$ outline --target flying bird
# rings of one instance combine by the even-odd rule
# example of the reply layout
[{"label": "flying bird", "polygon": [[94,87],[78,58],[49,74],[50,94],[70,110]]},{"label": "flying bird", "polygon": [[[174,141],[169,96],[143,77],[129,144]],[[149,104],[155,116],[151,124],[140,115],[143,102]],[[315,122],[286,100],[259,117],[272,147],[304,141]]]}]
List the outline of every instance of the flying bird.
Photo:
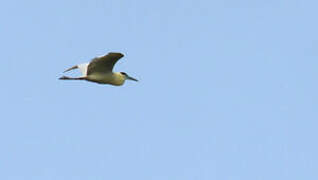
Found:
[{"label": "flying bird", "polygon": [[125,80],[129,80],[138,81],[138,80],[134,78],[129,76],[127,73],[123,72],[113,72],[113,68],[117,61],[124,56],[124,55],[120,53],[111,52],[107,54],[102,56],[93,58],[90,63],[85,63],[77,65],[74,66],[64,71],[64,73],[74,69],[79,69],[82,75],[83,76],[77,77],[71,77],[63,76],[58,79],[63,80],[84,80],[93,82],[101,84],[108,84],[118,86],[120,86],[124,84]]}]

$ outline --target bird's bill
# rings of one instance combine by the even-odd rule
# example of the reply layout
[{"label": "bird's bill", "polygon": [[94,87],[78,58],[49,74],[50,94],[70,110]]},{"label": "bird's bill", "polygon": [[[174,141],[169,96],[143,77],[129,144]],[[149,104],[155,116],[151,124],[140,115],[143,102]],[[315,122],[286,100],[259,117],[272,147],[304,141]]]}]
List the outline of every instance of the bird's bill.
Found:
[{"label": "bird's bill", "polygon": [[127,76],[128,81],[129,80],[138,81],[138,80],[129,76]]}]

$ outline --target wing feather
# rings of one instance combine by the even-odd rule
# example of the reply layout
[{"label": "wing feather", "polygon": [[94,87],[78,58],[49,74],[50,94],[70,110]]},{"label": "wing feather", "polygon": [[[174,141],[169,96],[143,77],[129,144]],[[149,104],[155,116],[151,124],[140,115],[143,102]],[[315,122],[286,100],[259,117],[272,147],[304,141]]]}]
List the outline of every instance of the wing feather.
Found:
[{"label": "wing feather", "polygon": [[85,77],[87,75],[87,71],[89,63],[85,63],[77,65],[76,65],[64,71],[64,73],[75,69],[79,69],[82,75],[82,77]]},{"label": "wing feather", "polygon": [[87,75],[87,71],[89,63],[82,63],[84,64],[79,64],[78,67],[79,68],[82,75],[82,77],[86,77]]},{"label": "wing feather", "polygon": [[87,71],[87,75],[89,75],[93,73],[101,73],[112,72],[114,66],[118,60],[124,56],[123,54],[119,53],[108,53],[108,54],[103,56],[94,58],[90,63],[88,66]]}]

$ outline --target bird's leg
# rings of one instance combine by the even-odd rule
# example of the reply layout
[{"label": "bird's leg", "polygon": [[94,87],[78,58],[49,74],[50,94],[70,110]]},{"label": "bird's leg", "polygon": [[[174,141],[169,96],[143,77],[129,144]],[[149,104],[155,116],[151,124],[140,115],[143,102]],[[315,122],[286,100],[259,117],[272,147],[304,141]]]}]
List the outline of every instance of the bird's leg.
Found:
[{"label": "bird's leg", "polygon": [[58,79],[63,80],[84,80],[87,78],[83,77],[77,77],[75,78],[71,77],[63,76]]}]

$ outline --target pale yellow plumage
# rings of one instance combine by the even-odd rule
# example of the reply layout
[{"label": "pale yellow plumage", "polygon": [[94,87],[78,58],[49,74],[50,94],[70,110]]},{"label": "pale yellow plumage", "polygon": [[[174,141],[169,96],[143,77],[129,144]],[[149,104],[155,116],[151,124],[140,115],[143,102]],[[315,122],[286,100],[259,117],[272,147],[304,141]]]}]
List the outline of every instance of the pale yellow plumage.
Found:
[{"label": "pale yellow plumage", "polygon": [[137,80],[127,75],[126,73],[122,72],[112,72],[114,66],[118,60],[124,56],[123,54],[119,53],[107,53],[109,54],[103,56],[94,58],[90,63],[86,63],[74,66],[63,72],[65,72],[78,68],[80,69],[82,73],[82,77],[73,78],[65,76],[64,76],[59,79],[64,80],[85,80],[102,84],[109,84],[117,86],[123,85],[126,79],[131,80],[137,81]]},{"label": "pale yellow plumage", "polygon": [[91,74],[86,77],[86,80],[102,84],[109,84],[118,86],[122,85],[125,81],[126,80],[125,76],[120,73],[116,72],[114,73],[110,72],[112,73],[99,73]]}]

